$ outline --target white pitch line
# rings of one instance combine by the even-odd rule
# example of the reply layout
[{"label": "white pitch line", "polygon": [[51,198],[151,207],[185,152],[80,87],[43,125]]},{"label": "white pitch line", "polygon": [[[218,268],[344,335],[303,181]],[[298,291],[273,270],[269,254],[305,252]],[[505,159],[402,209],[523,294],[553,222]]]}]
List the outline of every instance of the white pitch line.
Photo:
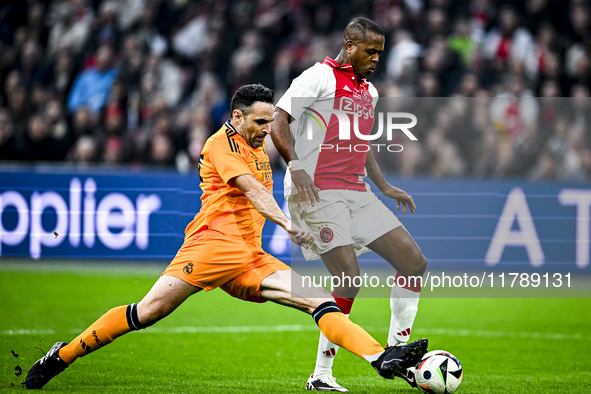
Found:
[{"label": "white pitch line", "polygon": [[258,333],[281,332],[295,332],[316,331],[319,329],[314,325],[278,325],[274,326],[223,326],[201,327],[159,327],[149,328],[141,333],[172,333],[193,334],[202,333]]},{"label": "white pitch line", "polygon": [[516,332],[494,331],[485,330],[453,329],[415,329],[412,333],[427,336],[431,335],[452,336],[471,337],[469,336],[489,338],[513,338],[532,339],[555,340],[591,340],[591,336],[578,334],[547,333],[533,332]]},{"label": "white pitch line", "polygon": [[[308,325],[286,325],[264,326],[220,326],[200,327],[196,326],[176,327],[153,327],[138,333],[147,334],[153,333],[158,334],[214,334],[237,333],[262,333],[285,332],[315,332],[319,330],[314,324]],[[425,329],[417,328],[412,332],[421,336],[439,335],[444,336],[477,337],[488,338],[515,338],[541,340],[591,340],[591,335],[552,333],[528,332],[513,332],[482,330],[459,329],[423,328]],[[13,329],[0,331],[0,336],[35,335],[54,335],[58,332],[52,329]],[[379,332],[385,332],[386,328],[367,327],[368,331]],[[69,329],[66,333],[77,334],[83,331],[82,329]]]},{"label": "white pitch line", "polygon": [[51,335],[55,334],[55,330],[51,329],[44,329],[46,330],[40,329],[9,329],[11,330],[6,330],[0,331],[0,335],[12,336],[21,335]]}]

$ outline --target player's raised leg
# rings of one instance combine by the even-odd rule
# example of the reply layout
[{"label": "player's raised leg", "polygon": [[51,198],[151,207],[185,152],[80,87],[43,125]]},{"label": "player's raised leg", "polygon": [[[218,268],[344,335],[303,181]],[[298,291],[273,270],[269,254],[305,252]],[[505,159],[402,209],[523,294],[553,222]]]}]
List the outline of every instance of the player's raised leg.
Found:
[{"label": "player's raised leg", "polygon": [[388,345],[404,344],[408,342],[413,324],[417,313],[420,296],[422,276],[426,270],[427,262],[420,249],[414,240],[405,228],[401,226],[390,231],[369,244],[368,247],[390,263],[397,271],[396,283],[392,288],[390,301],[392,316],[388,339]]},{"label": "player's raised leg", "polygon": [[[427,261],[411,236],[404,227],[397,227],[367,246],[390,263],[397,270],[396,282],[392,288],[390,300],[391,314],[391,320],[388,337],[388,346],[402,346],[408,342],[414,321],[417,313],[422,283],[422,278],[427,266]],[[416,387],[414,376],[414,367],[400,371],[397,375],[409,383],[412,387]]]},{"label": "player's raised leg", "polygon": [[[332,366],[339,347],[327,339],[324,333],[320,332],[319,342],[317,352],[317,357],[314,371],[307,380],[306,387],[309,390],[320,390],[327,391],[348,392],[347,389],[338,384],[332,373]],[[354,249],[352,245],[346,245],[337,247],[320,255],[331,276],[339,278],[347,277],[354,278],[359,275],[359,269]],[[355,298],[359,291],[359,288],[352,286],[348,287],[341,283],[341,286],[335,286],[331,294],[340,310],[348,317],[351,311]]]},{"label": "player's raised leg", "polygon": [[263,279],[260,286],[260,296],[265,299],[301,310],[312,315],[321,330],[330,341],[348,350],[367,361],[372,365],[381,376],[391,379],[402,370],[414,365],[427,350],[427,339],[422,339],[404,346],[391,347],[384,349],[378,342],[359,326],[350,321],[340,310],[332,298],[324,289],[315,287],[305,287],[298,285],[304,283],[301,276],[292,270],[282,270],[274,273]]},{"label": "player's raised leg", "polygon": [[137,304],[116,307],[110,310],[69,343],[59,342],[54,345],[45,356],[40,359],[29,369],[26,379],[26,388],[31,389],[37,389],[42,387],[51,379],[64,370],[79,357],[84,356],[110,343],[118,337],[132,331],[148,327],[169,314],[191,295],[197,292],[201,289],[175,277],[165,275],[159,278],[147,295]]}]

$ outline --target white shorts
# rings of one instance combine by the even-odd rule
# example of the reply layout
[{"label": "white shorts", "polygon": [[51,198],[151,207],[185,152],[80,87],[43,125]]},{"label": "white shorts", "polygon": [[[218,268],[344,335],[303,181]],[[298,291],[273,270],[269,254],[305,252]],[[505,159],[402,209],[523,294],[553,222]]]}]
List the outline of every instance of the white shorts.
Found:
[{"label": "white shorts", "polygon": [[370,251],[366,246],[384,234],[402,225],[394,213],[383,204],[372,191],[365,192],[348,190],[322,190],[319,192],[320,200],[314,206],[306,205],[305,200],[300,202],[299,195],[293,195],[288,197],[291,219],[296,226],[309,231],[316,239],[309,249],[302,248],[303,255],[308,260],[319,259],[320,255],[340,246],[353,245],[357,255]]}]

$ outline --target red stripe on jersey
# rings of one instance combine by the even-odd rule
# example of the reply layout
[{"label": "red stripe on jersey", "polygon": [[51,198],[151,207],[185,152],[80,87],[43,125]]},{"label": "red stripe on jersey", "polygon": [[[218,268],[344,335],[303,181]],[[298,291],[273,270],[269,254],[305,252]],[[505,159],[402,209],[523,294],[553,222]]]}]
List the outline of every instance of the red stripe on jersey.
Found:
[{"label": "red stripe on jersey", "polygon": [[368,83],[356,75],[351,65],[338,65],[334,60],[327,57],[323,63],[332,67],[336,83],[333,109],[345,114],[349,120],[348,135],[349,139],[340,138],[340,123],[337,115],[333,113],[330,117],[322,147],[320,151],[314,177],[315,184],[321,189],[340,189],[366,191],[365,184],[362,179],[365,173],[365,164],[367,153],[370,148],[368,141],[359,138],[355,133],[356,119],[358,133],[365,135],[370,135],[374,121],[374,110]]}]

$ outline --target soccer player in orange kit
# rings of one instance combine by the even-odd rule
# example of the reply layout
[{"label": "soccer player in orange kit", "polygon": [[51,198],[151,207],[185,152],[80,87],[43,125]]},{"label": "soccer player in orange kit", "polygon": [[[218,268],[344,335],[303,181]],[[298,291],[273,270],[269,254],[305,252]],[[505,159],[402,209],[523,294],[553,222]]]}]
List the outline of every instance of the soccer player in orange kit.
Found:
[{"label": "soccer player in orange kit", "polygon": [[202,290],[208,291],[219,287],[234,297],[253,302],[271,301],[301,310],[312,315],[322,332],[332,341],[368,361],[380,375],[390,379],[401,370],[415,364],[426,351],[427,341],[423,339],[401,347],[384,348],[359,326],[351,322],[339,309],[330,294],[320,287],[292,289],[292,281],[302,280],[290,267],[263,251],[261,237],[265,219],[269,219],[286,230],[293,242],[307,248],[314,240],[310,233],[294,226],[277,204],[272,193],[272,176],[264,138],[270,133],[274,110],[272,90],[260,85],[246,85],[237,90],[231,101],[231,118],[206,143],[199,162],[200,185],[203,192],[201,209],[186,229],[184,242],[175,257],[148,293],[139,303],[115,307],[100,318],[70,343],[58,342],[30,368],[25,382],[28,389],[40,388],[78,358],[99,349],[128,332],[148,327],[172,312],[190,296]]}]

